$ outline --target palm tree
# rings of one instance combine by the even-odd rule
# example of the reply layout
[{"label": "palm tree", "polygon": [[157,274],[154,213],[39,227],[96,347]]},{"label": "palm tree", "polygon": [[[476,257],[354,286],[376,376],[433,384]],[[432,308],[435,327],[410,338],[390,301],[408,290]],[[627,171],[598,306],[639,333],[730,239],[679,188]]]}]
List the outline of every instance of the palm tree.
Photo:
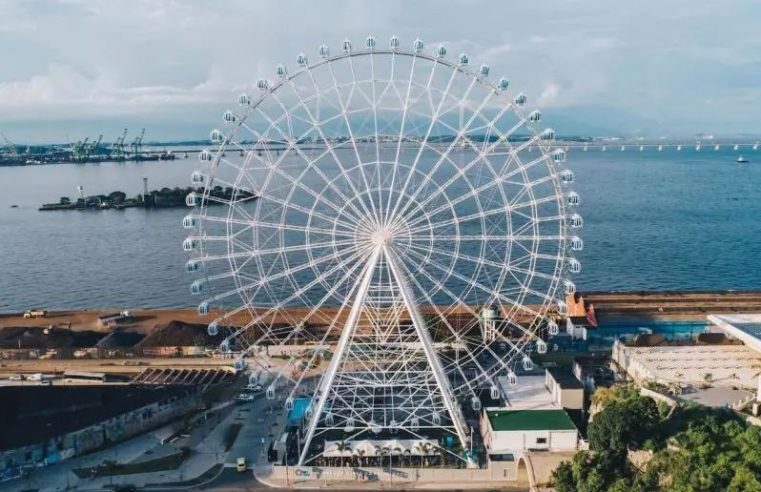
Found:
[{"label": "palm tree", "polygon": [[354,450],[358,458],[359,466],[365,466],[364,459],[365,453],[366,455],[366,450],[364,449],[359,448]]},{"label": "palm tree", "polygon": [[342,467],[344,463],[344,452],[348,451],[352,451],[350,445],[343,440],[342,440],[337,443],[336,444],[336,448],[339,452],[341,456],[339,459]]}]

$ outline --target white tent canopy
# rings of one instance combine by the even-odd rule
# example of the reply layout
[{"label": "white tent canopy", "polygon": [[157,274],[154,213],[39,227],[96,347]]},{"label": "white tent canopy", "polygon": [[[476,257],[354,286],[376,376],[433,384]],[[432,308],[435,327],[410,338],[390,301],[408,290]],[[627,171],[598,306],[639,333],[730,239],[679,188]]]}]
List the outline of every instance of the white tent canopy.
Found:
[{"label": "white tent canopy", "polygon": [[389,449],[391,455],[396,456],[407,454],[414,456],[430,456],[439,454],[437,442],[430,440],[417,440],[394,439],[390,440],[373,440],[345,441],[344,444],[348,448],[341,451],[339,450],[341,441],[326,441],[323,456],[328,457],[348,457],[352,456],[375,457],[385,455],[382,449]]}]

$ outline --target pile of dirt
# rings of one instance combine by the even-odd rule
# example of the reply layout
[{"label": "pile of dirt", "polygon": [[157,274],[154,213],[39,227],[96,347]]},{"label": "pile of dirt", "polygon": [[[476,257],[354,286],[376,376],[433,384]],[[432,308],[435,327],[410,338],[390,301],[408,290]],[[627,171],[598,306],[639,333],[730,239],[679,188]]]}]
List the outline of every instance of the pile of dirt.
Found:
[{"label": "pile of dirt", "polygon": [[202,346],[217,345],[220,339],[210,337],[207,333],[207,324],[199,324],[187,323],[180,321],[175,320],[163,325],[159,324],[154,326],[145,338],[140,341],[135,347],[138,348],[161,347],[166,346]]},{"label": "pile of dirt", "polygon": [[94,347],[105,334],[92,331],[72,331],[68,329],[59,328],[47,329],[39,326],[27,327],[12,326],[0,329],[0,349],[47,349],[70,348],[85,348]]}]

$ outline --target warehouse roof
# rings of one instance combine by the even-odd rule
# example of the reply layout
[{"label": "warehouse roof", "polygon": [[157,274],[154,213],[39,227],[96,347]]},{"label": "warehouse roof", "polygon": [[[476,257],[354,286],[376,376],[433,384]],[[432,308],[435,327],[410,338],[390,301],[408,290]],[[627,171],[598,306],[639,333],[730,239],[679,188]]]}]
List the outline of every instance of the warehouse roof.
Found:
[{"label": "warehouse roof", "polygon": [[575,426],[568,415],[564,410],[505,410],[498,409],[486,411],[493,431],[514,431],[537,430],[576,430]]}]

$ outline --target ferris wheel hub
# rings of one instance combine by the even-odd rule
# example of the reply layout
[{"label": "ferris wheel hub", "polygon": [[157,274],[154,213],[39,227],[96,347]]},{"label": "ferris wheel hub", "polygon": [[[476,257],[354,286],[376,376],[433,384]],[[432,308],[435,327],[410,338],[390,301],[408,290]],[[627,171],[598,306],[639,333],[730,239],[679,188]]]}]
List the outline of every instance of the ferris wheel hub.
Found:
[{"label": "ferris wheel hub", "polygon": [[383,246],[388,244],[392,242],[393,236],[393,232],[389,228],[384,226],[375,231],[372,235],[371,238],[373,242],[376,246]]}]

